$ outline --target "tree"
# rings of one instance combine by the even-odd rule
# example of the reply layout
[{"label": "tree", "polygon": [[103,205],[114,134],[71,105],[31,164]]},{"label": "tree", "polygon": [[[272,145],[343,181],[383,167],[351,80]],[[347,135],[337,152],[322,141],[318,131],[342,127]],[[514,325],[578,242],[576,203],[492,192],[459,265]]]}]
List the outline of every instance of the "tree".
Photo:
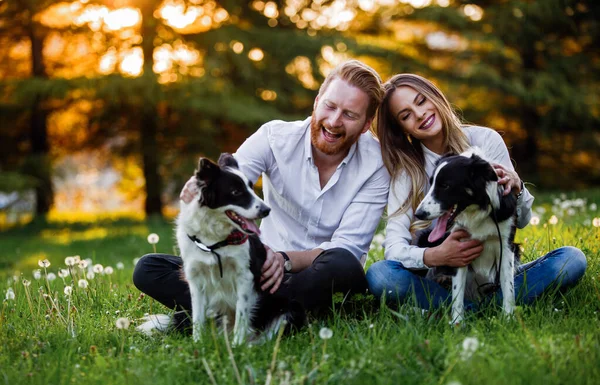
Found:
[{"label": "tree", "polygon": [[[42,82],[48,77],[44,60],[43,52],[44,42],[47,35],[47,29],[34,18],[38,12],[50,5],[54,1],[47,0],[43,1],[25,0],[6,0],[0,7],[0,37],[8,37],[15,42],[26,38],[30,45],[30,58],[31,62],[30,77],[33,81]],[[45,106],[45,99],[43,95],[39,94],[33,97],[28,106],[29,126],[28,140],[29,144],[29,155],[23,167],[23,172],[35,178],[36,214],[45,215],[50,209],[53,199],[53,189],[51,181],[51,166],[49,154],[48,134],[46,120],[48,115],[48,111]]]},{"label": "tree", "polygon": [[576,135],[584,139],[574,145],[594,159],[598,151],[598,145],[592,145],[591,134],[598,131],[600,116],[597,107],[599,84],[600,4],[586,0],[506,1],[447,1],[448,6],[433,5],[418,9],[404,3],[383,9],[378,15],[376,35],[408,35],[407,40],[397,39],[398,48],[412,53],[413,61],[391,63],[395,72],[416,72],[437,80],[441,87],[463,110],[467,119],[505,131],[506,138],[512,145],[512,153],[521,172],[530,179],[547,186],[557,183],[567,183],[570,187],[574,181],[600,181],[600,173],[589,173],[591,162],[576,171],[572,179],[557,179],[554,171],[543,175],[542,170],[556,170],[560,165],[556,160],[565,161],[565,155],[576,153],[573,148],[563,147],[564,143],[572,143]]}]

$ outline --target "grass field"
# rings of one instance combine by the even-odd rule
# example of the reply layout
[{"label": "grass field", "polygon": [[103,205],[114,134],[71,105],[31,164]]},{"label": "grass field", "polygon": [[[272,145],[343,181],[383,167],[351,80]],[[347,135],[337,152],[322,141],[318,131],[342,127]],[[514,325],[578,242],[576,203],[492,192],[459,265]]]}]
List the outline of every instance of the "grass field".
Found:
[{"label": "grass field", "polygon": [[[423,314],[407,304],[396,311],[377,307],[374,298],[365,296],[346,303],[336,302],[336,312],[326,318],[311,319],[311,326],[290,336],[255,346],[229,347],[227,337],[214,328],[207,328],[201,343],[193,343],[191,337],[175,334],[146,337],[134,331],[135,322],[146,313],[166,312],[161,305],[139,293],[130,281],[135,258],[152,251],[174,253],[171,222],[158,220],[138,221],[112,219],[34,224],[0,233],[0,291],[3,299],[0,317],[0,383],[15,384],[380,384],[600,384],[600,218],[600,191],[589,191],[578,195],[541,194],[535,204],[536,219],[516,236],[523,246],[524,261],[530,261],[562,245],[581,247],[588,259],[588,269],[582,282],[564,295],[558,294],[543,296],[535,305],[518,308],[515,319],[504,320],[498,308],[487,308],[477,315],[470,315],[461,327],[449,326],[448,308]],[[384,258],[380,243],[381,235],[377,235],[367,263]],[[66,266],[66,257],[76,255],[92,261],[84,268]],[[157,233],[161,240],[153,246],[146,239],[150,233]],[[132,320],[128,328],[117,328],[118,318]]]}]

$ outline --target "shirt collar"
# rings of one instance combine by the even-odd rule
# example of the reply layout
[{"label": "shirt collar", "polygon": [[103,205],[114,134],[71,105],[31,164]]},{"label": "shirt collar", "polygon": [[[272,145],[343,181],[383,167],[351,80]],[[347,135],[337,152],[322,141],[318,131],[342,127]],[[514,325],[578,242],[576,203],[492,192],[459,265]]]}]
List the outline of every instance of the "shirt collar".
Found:
[{"label": "shirt collar", "polygon": [[[305,152],[307,160],[314,164],[313,153],[310,128],[311,116],[305,120],[306,130],[304,144]],[[351,159],[355,153],[358,145],[358,141],[360,141],[360,137],[365,134],[361,134],[357,142],[352,145],[346,157],[342,161],[338,167],[338,169],[341,165],[349,163]]]}]

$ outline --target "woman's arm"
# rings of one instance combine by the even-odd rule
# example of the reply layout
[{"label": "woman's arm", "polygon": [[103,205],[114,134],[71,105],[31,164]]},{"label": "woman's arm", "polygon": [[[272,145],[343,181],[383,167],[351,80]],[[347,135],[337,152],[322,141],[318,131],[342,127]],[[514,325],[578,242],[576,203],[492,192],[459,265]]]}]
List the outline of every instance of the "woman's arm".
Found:
[{"label": "woman's arm", "polygon": [[471,144],[481,148],[491,162],[501,166],[495,168],[500,179],[499,183],[505,186],[518,196],[517,205],[517,228],[523,228],[529,223],[532,214],[531,209],[533,204],[534,198],[524,185],[515,170],[511,161],[509,153],[505,143],[500,134],[493,130],[488,128],[478,127],[473,127],[471,133]]}]

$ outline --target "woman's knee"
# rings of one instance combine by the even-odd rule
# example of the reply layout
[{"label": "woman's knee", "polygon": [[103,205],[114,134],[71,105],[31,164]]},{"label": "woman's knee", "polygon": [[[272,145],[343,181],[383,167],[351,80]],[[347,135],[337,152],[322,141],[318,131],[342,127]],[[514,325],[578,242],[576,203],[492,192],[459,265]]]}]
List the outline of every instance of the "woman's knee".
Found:
[{"label": "woman's knee", "polygon": [[570,246],[566,246],[556,250],[560,252],[564,261],[563,274],[565,277],[564,279],[568,281],[564,283],[570,284],[574,283],[580,280],[583,276],[587,267],[587,260],[583,252],[579,249],[575,247]]},{"label": "woman's knee", "polygon": [[410,287],[411,277],[411,273],[403,267],[401,263],[394,261],[385,260],[376,262],[370,266],[366,274],[369,291],[377,298],[381,298],[384,294],[387,298],[392,297],[401,299],[406,297]]}]

